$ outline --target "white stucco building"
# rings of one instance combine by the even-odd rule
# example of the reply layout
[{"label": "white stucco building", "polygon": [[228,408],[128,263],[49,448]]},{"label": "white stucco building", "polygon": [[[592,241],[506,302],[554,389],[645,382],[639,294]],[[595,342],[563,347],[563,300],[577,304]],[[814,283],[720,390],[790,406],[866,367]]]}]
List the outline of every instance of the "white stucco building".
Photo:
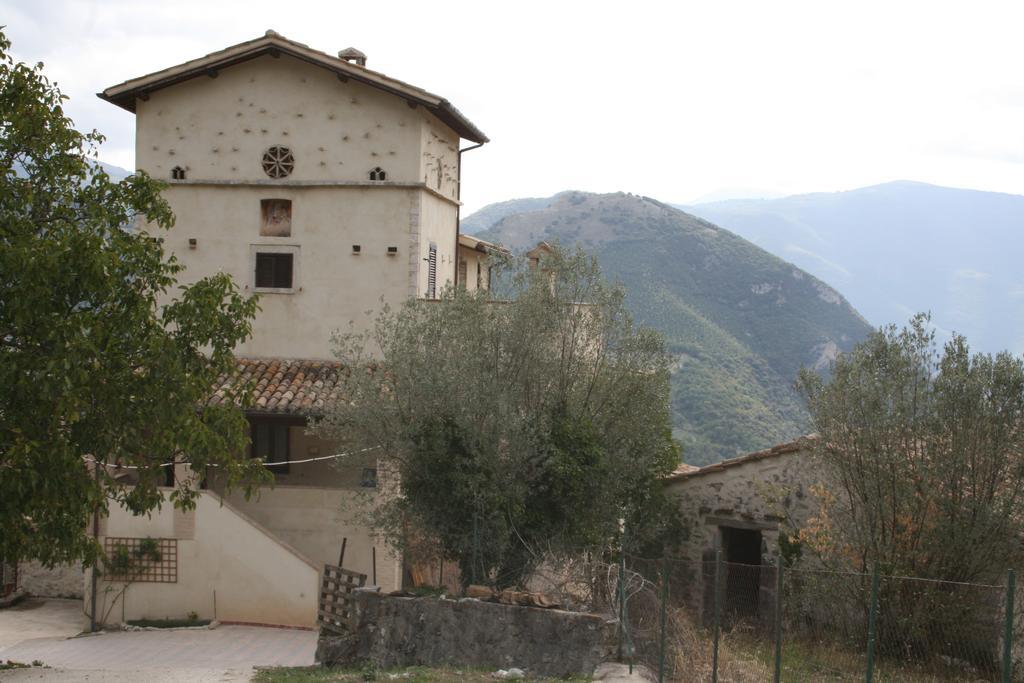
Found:
[{"label": "white stucco building", "polygon": [[[243,291],[261,296],[252,338],[236,350],[241,377],[255,386],[257,402],[249,412],[252,454],[272,464],[277,484],[247,502],[239,493],[224,493],[212,475],[195,511],[180,512],[167,505],[150,517],[135,517],[117,508],[100,525],[100,541],[108,551],[149,558],[150,569],[127,582],[109,573],[98,581],[99,620],[199,617],[250,623],[313,627],[317,613],[317,576],[324,563],[336,564],[344,541],[345,567],[359,571],[388,591],[403,583],[403,558],[359,524],[347,503],[378,486],[373,456],[336,466],[331,460],[291,464],[334,453],[332,445],[305,433],[306,422],[332,400],[341,366],[332,358],[330,338],[334,330],[366,326],[382,303],[397,305],[409,297],[434,298],[451,282],[472,289],[490,287],[489,256],[497,247],[458,233],[461,153],[488,141],[485,135],[444,98],[367,68],[365,55],[349,47],[334,57],[269,31],[264,36],[103,90],[99,97],[135,114],[137,168],[163,181],[177,223],[162,235],[168,250],[186,267],[178,280],[187,283],[218,272],[229,273]],[[183,465],[174,476],[188,476]]]}]

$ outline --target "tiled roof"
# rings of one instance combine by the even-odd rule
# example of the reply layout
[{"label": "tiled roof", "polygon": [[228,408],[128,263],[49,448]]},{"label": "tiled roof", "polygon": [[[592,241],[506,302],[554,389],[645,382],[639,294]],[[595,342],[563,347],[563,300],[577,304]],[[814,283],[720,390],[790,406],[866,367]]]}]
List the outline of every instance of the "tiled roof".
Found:
[{"label": "tiled roof", "polygon": [[777,445],[765,450],[750,453],[698,468],[683,464],[665,478],[665,481],[674,481],[716,472],[729,468],[742,465],[754,461],[786,455],[808,450],[811,443],[818,438],[816,434],[799,437],[795,440]]},{"label": "tiled roof", "polygon": [[239,382],[252,382],[253,403],[248,412],[266,414],[297,415],[313,415],[321,413],[328,404],[340,397],[342,364],[334,361],[267,358],[263,359],[237,358],[238,373],[234,376],[222,375],[217,381],[211,403],[216,404],[224,402]]}]

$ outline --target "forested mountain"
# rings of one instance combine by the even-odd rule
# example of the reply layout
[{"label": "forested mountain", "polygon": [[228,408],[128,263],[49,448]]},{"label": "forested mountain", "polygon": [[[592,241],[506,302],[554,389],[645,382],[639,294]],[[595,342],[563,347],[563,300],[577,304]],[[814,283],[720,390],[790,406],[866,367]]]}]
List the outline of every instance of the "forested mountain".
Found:
[{"label": "forested mountain", "polygon": [[623,193],[599,195],[567,191],[547,199],[515,200],[487,207],[464,221],[463,230],[521,251],[541,240],[578,243],[597,256],[607,277],[626,285],[629,305],[637,321],[662,330],[676,359],[672,383],[672,417],[688,463],[702,464],[773,445],[807,431],[806,412],[791,387],[800,366],[825,368],[837,350],[848,350],[870,330],[868,325],[840,294],[820,280],[724,229],[655,200]]}]

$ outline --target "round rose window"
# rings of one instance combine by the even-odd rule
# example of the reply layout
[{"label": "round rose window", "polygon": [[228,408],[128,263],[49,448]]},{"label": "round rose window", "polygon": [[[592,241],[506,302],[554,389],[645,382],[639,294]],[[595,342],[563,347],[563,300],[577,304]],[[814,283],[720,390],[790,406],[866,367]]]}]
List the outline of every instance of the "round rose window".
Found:
[{"label": "round rose window", "polygon": [[277,179],[286,177],[291,174],[294,167],[294,158],[290,149],[282,146],[272,146],[263,154],[262,165],[263,169],[269,177]]}]

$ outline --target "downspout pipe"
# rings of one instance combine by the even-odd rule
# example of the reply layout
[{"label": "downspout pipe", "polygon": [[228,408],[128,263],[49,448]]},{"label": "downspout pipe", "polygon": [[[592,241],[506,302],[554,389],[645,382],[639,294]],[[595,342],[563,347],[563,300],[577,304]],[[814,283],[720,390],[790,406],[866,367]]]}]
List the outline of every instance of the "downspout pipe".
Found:
[{"label": "downspout pipe", "polygon": [[463,149],[459,149],[457,164],[457,169],[458,179],[456,193],[457,206],[455,243],[454,256],[454,276],[453,280],[456,287],[458,286],[459,258],[459,240],[461,229],[461,181],[462,157],[463,153],[482,147],[486,143],[482,142],[477,144]]},{"label": "downspout pipe", "polygon": [[[95,632],[98,630],[97,607],[97,599],[98,577],[97,572],[98,562],[90,569],[91,581],[90,600],[91,604],[90,627],[90,632]],[[93,541],[98,544],[99,534],[99,505],[98,502],[93,511],[92,527]],[[94,478],[98,488],[100,484],[100,464],[94,460],[93,464],[94,472]]]}]

